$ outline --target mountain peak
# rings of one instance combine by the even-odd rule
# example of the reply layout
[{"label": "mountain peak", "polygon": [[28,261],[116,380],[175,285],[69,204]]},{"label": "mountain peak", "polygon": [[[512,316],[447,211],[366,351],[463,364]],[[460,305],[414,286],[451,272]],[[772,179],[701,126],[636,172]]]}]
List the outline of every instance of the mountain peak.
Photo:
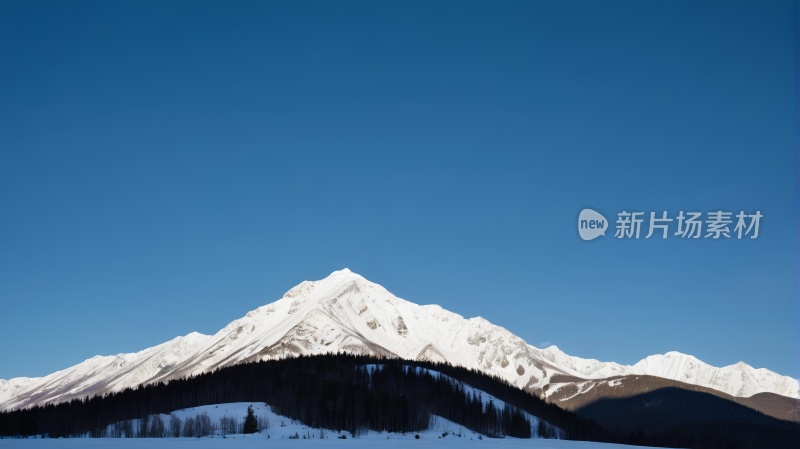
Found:
[{"label": "mountain peak", "polygon": [[354,272],[347,268],[332,272],[328,277],[319,282],[326,281],[330,279],[347,279],[360,280],[368,282],[364,277]]}]

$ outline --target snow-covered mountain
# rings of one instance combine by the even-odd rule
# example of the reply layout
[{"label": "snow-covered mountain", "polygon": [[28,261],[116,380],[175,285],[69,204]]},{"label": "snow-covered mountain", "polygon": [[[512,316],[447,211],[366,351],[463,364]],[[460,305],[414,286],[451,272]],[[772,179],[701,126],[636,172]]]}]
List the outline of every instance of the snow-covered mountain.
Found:
[{"label": "snow-covered mountain", "polygon": [[554,346],[544,349],[533,347],[508,331],[479,317],[467,319],[434,305],[421,306],[396,297],[379,285],[344,268],[319,281],[306,281],[291,289],[279,300],[250,312],[210,337],[194,333],[137,353],[95,358],[42,378],[19,378],[0,382],[0,409],[16,408],[113,391],[140,384],[200,373],[212,369],[248,361],[341,351],[418,360],[444,361],[498,375],[520,388],[545,394],[555,384],[581,379],[599,379],[613,376],[647,374],[708,387],[736,396],[750,396],[757,393],[770,392],[795,398],[800,397],[797,380],[762,369],[755,369],[743,363],[721,368],[712,367],[690,356],[674,352],[649,357],[632,366],[569,356]]},{"label": "snow-covered mountain", "polygon": [[135,353],[112,356],[96,356],[72,367],[38,378],[16,378],[8,381],[0,379],[0,410],[50,402],[59,402],[79,397],[116,391],[167,376],[182,361],[193,354],[211,337],[197,333],[192,333],[184,337],[179,337],[157,346]]}]

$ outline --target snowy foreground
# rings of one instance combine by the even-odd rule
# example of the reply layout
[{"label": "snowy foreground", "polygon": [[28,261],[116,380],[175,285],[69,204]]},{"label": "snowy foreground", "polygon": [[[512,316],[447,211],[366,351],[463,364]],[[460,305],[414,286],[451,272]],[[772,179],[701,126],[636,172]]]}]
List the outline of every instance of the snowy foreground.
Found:
[{"label": "snowy foreground", "polygon": [[536,439],[528,440],[517,439],[489,440],[481,440],[447,437],[441,440],[434,435],[422,435],[418,441],[413,438],[392,436],[388,439],[383,436],[372,435],[344,440],[334,438],[310,440],[266,439],[259,436],[233,439],[211,438],[191,439],[187,438],[169,439],[108,439],[0,440],[0,447],[18,449],[137,449],[141,448],[172,449],[198,448],[203,449],[252,448],[260,447],[291,448],[301,447],[310,449],[323,448],[381,449],[408,448],[458,448],[462,447],[514,449],[518,448],[541,449],[603,449],[632,448],[633,446],[599,443]]},{"label": "snowy foreground", "polygon": [[95,439],[83,440],[79,439],[31,440],[0,440],[0,448],[37,449],[137,449],[141,448],[170,449],[182,449],[186,448],[213,449],[270,447],[283,448],[329,448],[376,449],[377,447],[389,449],[398,448],[449,448],[470,447],[514,449],[519,448],[542,449],[602,449],[631,448],[632,446],[598,443],[537,439],[527,440],[516,439],[492,440],[472,440],[447,437],[443,439],[439,439],[432,435],[416,440],[412,438],[397,438],[393,436],[386,440],[385,436],[370,436],[344,440],[332,438],[321,440],[290,440],[286,439],[266,440],[260,436],[232,439],[213,438],[191,439],[187,438],[169,439]]},{"label": "snowy foreground", "polygon": [[[434,416],[429,429],[416,433],[401,434],[371,431],[367,434],[354,437],[347,432],[324,431],[324,438],[320,439],[320,429],[311,428],[274,413],[266,403],[253,402],[213,405],[197,407],[171,412],[183,420],[206,412],[213,423],[224,417],[232,417],[239,421],[245,417],[247,406],[252,405],[256,416],[269,422],[269,427],[256,434],[246,435],[239,434],[222,436],[218,430],[213,437],[193,438],[106,438],[40,439],[0,439],[0,448],[41,449],[75,449],[82,448],[95,449],[162,448],[166,449],[201,448],[214,449],[218,448],[275,447],[287,448],[300,446],[310,448],[374,448],[378,444],[382,448],[403,448],[408,447],[431,448],[456,448],[461,447],[555,449],[600,449],[631,448],[623,445],[543,439],[492,439],[471,431],[443,418]],[[164,421],[169,421],[170,415],[160,415]],[[135,426],[138,420],[133,420]]]}]

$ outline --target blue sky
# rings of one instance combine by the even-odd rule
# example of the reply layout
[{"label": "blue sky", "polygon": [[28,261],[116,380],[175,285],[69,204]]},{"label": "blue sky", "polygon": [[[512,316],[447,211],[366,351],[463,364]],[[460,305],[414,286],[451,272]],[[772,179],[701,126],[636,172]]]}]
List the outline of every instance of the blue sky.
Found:
[{"label": "blue sky", "polygon": [[[305,280],[317,280],[345,266],[416,304],[434,303],[467,317],[481,316],[538,346],[555,344],[570,355],[624,363],[676,349],[718,367],[742,361],[798,378],[798,271],[798,7],[796,2],[589,1],[585,2],[4,2],[0,2],[0,265],[0,378],[45,375],[95,356],[137,351],[194,331],[211,334]],[[577,212],[588,204],[614,220],[617,211],[760,210],[763,215],[758,239],[649,240],[580,242],[574,229]]]}]

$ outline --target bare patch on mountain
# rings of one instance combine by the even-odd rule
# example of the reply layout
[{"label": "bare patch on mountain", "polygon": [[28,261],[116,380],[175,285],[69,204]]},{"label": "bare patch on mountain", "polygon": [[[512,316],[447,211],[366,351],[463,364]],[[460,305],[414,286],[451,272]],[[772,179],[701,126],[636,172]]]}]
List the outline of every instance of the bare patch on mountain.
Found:
[{"label": "bare patch on mountain", "polygon": [[397,315],[392,321],[394,327],[398,334],[404,337],[408,335],[408,329],[401,315]]}]

